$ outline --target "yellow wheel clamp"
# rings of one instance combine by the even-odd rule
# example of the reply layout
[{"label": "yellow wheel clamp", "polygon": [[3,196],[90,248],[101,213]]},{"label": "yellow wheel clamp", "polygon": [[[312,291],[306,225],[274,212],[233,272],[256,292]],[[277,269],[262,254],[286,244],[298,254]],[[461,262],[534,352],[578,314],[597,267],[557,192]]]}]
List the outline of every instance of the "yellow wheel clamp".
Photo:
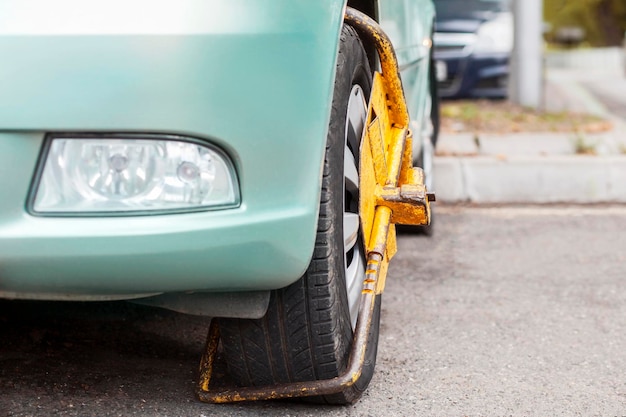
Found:
[{"label": "yellow wheel clamp", "polygon": [[219,330],[215,322],[211,323],[205,351],[200,366],[199,399],[211,403],[222,403],[326,395],[341,392],[355,383],[362,373],[376,296],[383,293],[389,261],[397,251],[395,224],[410,225],[428,225],[430,221],[430,201],[434,201],[434,194],[428,193],[424,184],[424,175],[422,169],[412,167],[412,137],[408,127],[409,119],[396,57],[390,40],[377,23],[366,15],[348,7],[344,18],[346,23],[354,27],[362,38],[376,46],[382,71],[374,74],[372,90],[360,152],[360,197],[359,209],[363,235],[366,245],[367,265],[358,318],[348,365],[343,374],[332,379],[280,384],[262,387],[225,387],[214,388],[210,386],[219,340]]}]

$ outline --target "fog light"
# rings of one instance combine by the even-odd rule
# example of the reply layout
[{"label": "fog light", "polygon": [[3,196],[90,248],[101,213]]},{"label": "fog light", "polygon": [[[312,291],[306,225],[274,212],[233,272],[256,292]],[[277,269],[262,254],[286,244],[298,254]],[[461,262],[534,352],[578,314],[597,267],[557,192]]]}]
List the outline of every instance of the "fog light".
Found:
[{"label": "fog light", "polygon": [[239,195],[233,166],[229,158],[218,150],[204,144],[170,139],[117,138],[92,137],[58,137],[51,140],[34,198],[33,211],[43,213],[95,213],[201,209],[232,207],[239,204]]}]

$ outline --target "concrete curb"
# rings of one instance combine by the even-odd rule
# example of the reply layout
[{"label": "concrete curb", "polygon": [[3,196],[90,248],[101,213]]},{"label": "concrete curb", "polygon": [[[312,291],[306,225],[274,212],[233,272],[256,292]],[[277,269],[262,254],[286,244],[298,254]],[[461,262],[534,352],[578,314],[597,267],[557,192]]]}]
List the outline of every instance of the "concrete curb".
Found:
[{"label": "concrete curb", "polygon": [[499,203],[626,203],[626,156],[591,156],[577,155],[544,157],[528,156],[503,157],[486,156],[464,157],[436,157],[435,162],[435,193],[439,202]]},{"label": "concrete curb", "polygon": [[[486,134],[442,134],[437,147],[437,156],[434,162],[437,199],[444,202],[497,203],[626,203],[626,135],[621,128],[605,132],[584,135],[581,139],[574,133],[517,133],[504,135]],[[576,155],[576,143],[578,139],[582,140],[595,151],[595,155]]]},{"label": "concrete curb", "polygon": [[614,129],[606,132],[590,133],[578,133],[574,132],[560,133],[541,133],[481,134],[462,133],[458,134],[442,134],[439,139],[436,151],[438,156],[473,156],[480,155],[503,156],[576,156],[578,147],[585,146],[593,150],[598,156],[619,155],[626,153],[626,129]]},{"label": "concrete curb", "polygon": [[[612,121],[614,128],[608,132],[590,133],[516,133],[503,135],[479,133],[443,134],[439,137],[434,165],[435,191],[438,201],[455,203],[464,202],[483,204],[518,203],[626,203],[626,121],[609,112],[606,106],[586,88],[589,79],[603,80],[614,87],[621,103],[626,101],[621,91],[626,91],[626,83],[622,71],[579,71],[560,68],[546,68],[546,109],[553,111],[569,110],[595,114]],[[591,145],[597,155],[579,155],[575,153],[581,141],[586,145]]]}]

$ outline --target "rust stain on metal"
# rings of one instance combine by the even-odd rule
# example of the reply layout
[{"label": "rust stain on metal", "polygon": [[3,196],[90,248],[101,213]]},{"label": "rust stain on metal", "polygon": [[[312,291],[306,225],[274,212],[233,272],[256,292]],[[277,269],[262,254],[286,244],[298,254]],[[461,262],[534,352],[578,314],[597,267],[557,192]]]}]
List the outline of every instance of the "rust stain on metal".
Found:
[{"label": "rust stain on metal", "polygon": [[203,355],[201,359],[199,383],[199,389],[202,391],[208,391],[214,368],[214,359],[217,353],[219,342],[219,328],[216,321],[212,320],[209,330]]},{"label": "rust stain on metal", "polygon": [[384,291],[389,261],[397,251],[395,224],[424,225],[430,222],[430,201],[434,201],[434,195],[425,188],[423,170],[412,167],[412,134],[408,127],[409,118],[394,50],[390,40],[374,20],[351,8],[346,8],[345,23],[354,27],[361,36],[377,48],[382,72],[374,74],[372,90],[360,153],[360,191],[359,212],[367,256],[367,267],[357,321],[347,369],[336,378],[294,383],[279,384],[263,387],[229,387],[221,389],[212,389],[210,385],[219,341],[219,329],[212,324],[208,335],[206,349],[200,365],[200,379],[198,397],[203,401],[214,403],[276,399],[334,394],[342,391],[356,383],[361,375],[364,363],[376,297]]}]

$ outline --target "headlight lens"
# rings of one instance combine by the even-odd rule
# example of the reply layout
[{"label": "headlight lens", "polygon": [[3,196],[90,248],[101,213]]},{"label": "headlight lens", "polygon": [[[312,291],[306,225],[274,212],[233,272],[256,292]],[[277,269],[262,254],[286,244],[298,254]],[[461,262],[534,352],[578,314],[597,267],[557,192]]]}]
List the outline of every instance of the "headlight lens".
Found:
[{"label": "headlight lens", "polygon": [[486,22],[481,25],[477,33],[477,40],[474,46],[474,52],[485,53],[509,53],[512,51],[514,39],[513,18],[512,14],[508,13],[501,13],[494,19]]},{"label": "headlight lens", "polygon": [[34,199],[33,211],[43,213],[55,212],[60,213],[128,212],[147,211],[201,209],[231,207],[239,204],[239,195],[233,165],[225,154],[209,146],[188,141],[124,138],[55,138],[51,141]]}]

